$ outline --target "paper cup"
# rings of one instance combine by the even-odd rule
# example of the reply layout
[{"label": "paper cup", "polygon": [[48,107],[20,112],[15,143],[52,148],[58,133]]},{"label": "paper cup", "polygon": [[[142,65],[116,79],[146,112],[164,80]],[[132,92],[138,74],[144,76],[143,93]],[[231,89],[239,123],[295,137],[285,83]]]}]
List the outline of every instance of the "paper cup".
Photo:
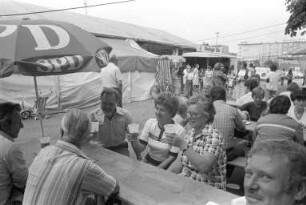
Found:
[{"label": "paper cup", "polygon": [[245,197],[238,197],[240,198],[236,198],[231,201],[231,205],[245,205],[246,204],[246,200]]},{"label": "paper cup", "polygon": [[99,131],[99,122],[91,122],[91,131],[89,132],[94,133],[100,132]]},{"label": "paper cup", "polygon": [[164,124],[164,129],[166,134],[174,134],[176,131],[176,125],[174,124],[166,124],[165,126]]},{"label": "paper cup", "polygon": [[50,145],[50,137],[44,137],[40,138],[40,140],[41,148],[43,148],[49,145]]},{"label": "paper cup", "polygon": [[139,131],[139,124],[129,124],[128,127],[129,131],[131,134],[134,133],[138,133]]}]

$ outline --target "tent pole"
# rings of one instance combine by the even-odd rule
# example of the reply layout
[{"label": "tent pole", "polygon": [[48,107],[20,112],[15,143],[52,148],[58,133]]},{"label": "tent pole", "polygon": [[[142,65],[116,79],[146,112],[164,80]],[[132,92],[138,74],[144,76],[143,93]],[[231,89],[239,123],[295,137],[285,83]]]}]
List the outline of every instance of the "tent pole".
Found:
[{"label": "tent pole", "polygon": [[[41,133],[43,138],[45,137],[44,134],[43,122],[42,120],[39,106],[37,106],[38,112],[39,122],[40,120]],[[39,97],[38,93],[37,80],[35,75],[34,77],[34,83],[35,89],[36,99],[36,103],[38,103]]]}]

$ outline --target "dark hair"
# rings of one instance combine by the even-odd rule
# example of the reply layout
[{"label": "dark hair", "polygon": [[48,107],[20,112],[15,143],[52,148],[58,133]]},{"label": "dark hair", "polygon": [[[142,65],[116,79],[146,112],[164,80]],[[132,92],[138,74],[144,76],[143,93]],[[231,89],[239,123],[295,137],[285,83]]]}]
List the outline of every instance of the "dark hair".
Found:
[{"label": "dark hair", "polygon": [[216,86],[212,88],[210,94],[211,98],[213,102],[217,100],[222,100],[226,101],[226,92],[224,88],[219,86]]},{"label": "dark hair", "polygon": [[273,64],[270,65],[270,70],[272,71],[276,71],[277,69],[277,65]]},{"label": "dark hair", "polygon": [[177,98],[170,93],[168,93],[162,92],[164,93],[160,93],[154,101],[155,105],[155,108],[157,105],[161,105],[165,107],[171,115],[173,118],[177,112],[179,103]]},{"label": "dark hair", "polygon": [[217,62],[214,66],[214,70],[216,71],[221,70],[221,69],[223,66],[223,64],[218,62],[218,64]]},{"label": "dark hair", "polygon": [[[0,103],[0,124],[6,121],[7,122],[8,122],[10,126],[11,123],[11,115],[15,112],[20,112],[21,110],[21,108],[20,104],[18,104],[10,102],[6,102],[4,103]],[[1,126],[0,128],[1,130]]]},{"label": "dark hair", "polygon": [[102,99],[102,98],[104,95],[109,96],[110,96],[114,95],[116,99],[116,101],[118,101],[120,97],[120,95],[118,91],[114,88],[109,88],[105,87],[101,93],[100,98],[101,101]]},{"label": "dark hair", "polygon": [[203,111],[207,112],[209,115],[207,122],[208,123],[212,123],[214,120],[214,116],[216,112],[211,99],[202,95],[192,96],[188,101],[188,105],[198,104],[199,105],[203,106]]},{"label": "dark hair", "polygon": [[291,92],[290,97],[292,101],[299,100],[306,100],[306,96],[304,92],[300,89],[296,90],[295,90]]},{"label": "dark hair", "polygon": [[300,89],[297,83],[293,82],[291,83],[287,86],[287,91],[293,92],[294,91]]},{"label": "dark hair", "polygon": [[263,98],[265,96],[265,92],[262,88],[258,86],[259,87],[254,88],[252,91],[252,97],[259,95],[262,95]]},{"label": "dark hair", "polygon": [[270,104],[270,113],[275,114],[287,114],[288,111],[291,105],[291,103],[289,97],[281,95],[279,96],[275,96],[277,97],[273,98]]},{"label": "dark hair", "polygon": [[257,80],[253,79],[248,79],[245,81],[245,85],[251,92],[256,86],[257,88],[258,84]]}]

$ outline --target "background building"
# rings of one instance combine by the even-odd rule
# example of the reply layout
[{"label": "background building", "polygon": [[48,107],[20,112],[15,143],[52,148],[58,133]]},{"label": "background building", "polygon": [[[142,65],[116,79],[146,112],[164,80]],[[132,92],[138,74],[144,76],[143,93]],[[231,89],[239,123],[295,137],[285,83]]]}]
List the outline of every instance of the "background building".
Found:
[{"label": "background building", "polygon": [[264,43],[251,43],[243,42],[238,45],[239,46],[238,57],[239,61],[253,62],[257,62],[262,66],[268,61],[278,62],[279,64],[279,58],[280,58],[287,55],[292,51],[302,47],[306,45],[306,41],[304,40],[301,40],[297,41],[286,41],[282,42]]}]

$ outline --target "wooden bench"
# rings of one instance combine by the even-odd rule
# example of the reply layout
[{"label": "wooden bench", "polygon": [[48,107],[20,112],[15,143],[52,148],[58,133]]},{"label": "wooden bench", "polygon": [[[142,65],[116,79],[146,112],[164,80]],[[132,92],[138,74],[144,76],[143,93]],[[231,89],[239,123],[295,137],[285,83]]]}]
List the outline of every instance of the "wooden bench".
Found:
[{"label": "wooden bench", "polygon": [[245,168],[247,160],[247,158],[245,157],[239,157],[231,161],[226,162],[228,163],[226,164],[231,165],[236,167]]}]

